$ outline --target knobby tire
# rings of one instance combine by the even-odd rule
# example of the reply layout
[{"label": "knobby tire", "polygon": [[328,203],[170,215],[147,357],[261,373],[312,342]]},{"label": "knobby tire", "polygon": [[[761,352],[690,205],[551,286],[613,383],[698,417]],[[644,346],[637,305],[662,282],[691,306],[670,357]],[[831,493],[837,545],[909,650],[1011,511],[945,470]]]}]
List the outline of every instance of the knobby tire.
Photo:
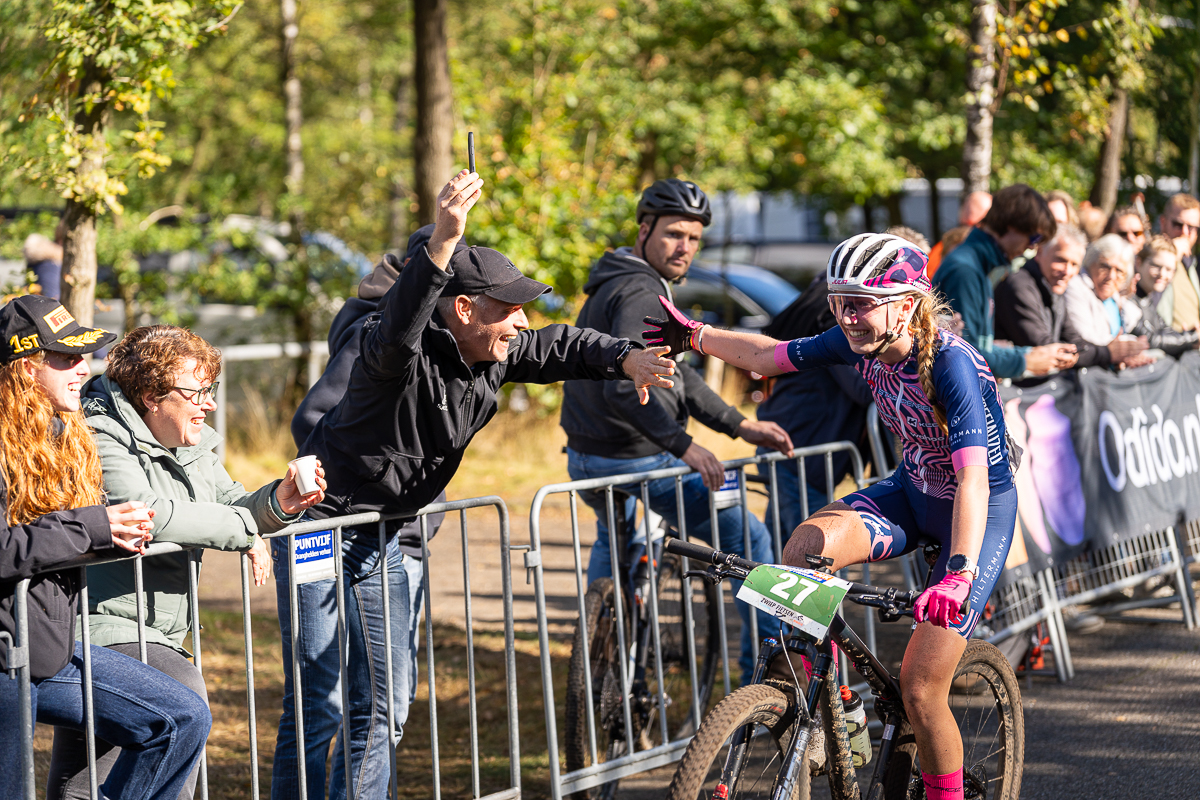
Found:
[{"label": "knobby tire", "polygon": [[[756,734],[750,741],[743,767],[729,791],[730,800],[768,800],[774,792],[787,748],[797,732],[795,722],[798,717],[795,693],[771,684],[755,684],[740,688],[721,701],[706,718],[686,750],[669,787],[667,800],[708,800],[713,797],[727,758],[730,737],[742,727],[754,724]],[[810,800],[811,779],[806,758],[791,796],[793,800]]]},{"label": "knobby tire", "polygon": [[[601,578],[590,586],[584,600],[584,617],[589,636],[593,700],[597,730],[597,754],[601,763],[625,755],[627,747],[623,731],[623,710],[615,608],[616,598],[612,578]],[[694,726],[682,607],[683,589],[681,560],[665,553],[658,577],[660,636],[668,694],[672,702],[668,712],[669,729],[676,738],[692,734]],[[586,686],[580,628],[577,624],[568,673],[563,744],[568,773],[592,765],[587,726]],[[698,684],[701,715],[709,704],[720,658],[715,586],[693,587],[695,617]],[[662,743],[657,713],[641,716],[633,703],[635,749],[642,749]],[[574,793],[570,800],[610,800],[614,795],[619,781],[612,781],[586,791]],[[656,674],[652,651],[645,672],[650,691],[656,695]],[[626,610],[626,643],[632,645],[628,615]]]}]

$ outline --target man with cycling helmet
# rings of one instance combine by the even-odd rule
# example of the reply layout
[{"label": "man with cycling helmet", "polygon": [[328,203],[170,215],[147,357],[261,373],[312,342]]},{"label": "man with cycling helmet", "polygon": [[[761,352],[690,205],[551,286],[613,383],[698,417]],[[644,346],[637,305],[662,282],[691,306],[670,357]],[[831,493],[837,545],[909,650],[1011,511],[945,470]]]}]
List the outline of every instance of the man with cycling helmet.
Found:
[{"label": "man with cycling helmet", "polygon": [[[691,416],[713,429],[753,444],[791,452],[790,436],[776,423],[749,420],[715,394],[695,370],[681,362],[672,389],[652,388],[650,402],[641,406],[633,393],[609,382],[567,381],[560,421],[568,437],[568,469],[572,479],[576,480],[688,465],[697,471],[683,479],[687,533],[710,539],[709,491],[718,489],[724,482],[724,470],[717,456],[694,442],[685,429]],[[636,210],[639,227],[635,245],[606,253],[593,268],[584,290],[588,297],[575,324],[640,342],[646,314],[660,314],[659,297],[671,298],[673,284],[683,279],[697,252],[704,227],[711,222],[712,214],[708,196],[693,183],[676,179],[659,180],[645,190]],[[597,540],[591,552],[588,570],[589,582],[611,574],[607,515],[603,492],[581,494],[598,515]],[[718,515],[720,549],[745,554],[741,509],[727,508]],[[678,523],[674,478],[650,482],[650,508],[674,525]],[[765,525],[750,515],[751,559],[771,561],[771,539]],[[748,624],[743,625],[742,669],[747,676],[753,668]],[[750,608],[738,602],[744,623],[748,623]],[[634,485],[625,489],[632,495],[640,493]]]},{"label": "man with cycling helmet", "polygon": [[926,274],[926,256],[906,241],[886,234],[861,234],[841,244],[831,256],[827,270],[831,307],[839,325],[817,336],[782,342],[764,336],[723,331],[691,321],[665,301],[666,320],[656,320],[645,336],[648,343],[669,345],[672,353],[695,349],[768,376],[835,364],[848,364],[870,384],[881,419],[902,442],[904,458],[893,476],[821,509],[796,529],[783,553],[785,563],[803,566],[806,552],[834,558],[833,568],[897,557],[916,548],[923,539],[941,541],[943,551],[931,574],[931,585],[914,604],[916,624],[902,662],[901,683],[929,800],[963,797],[962,741],[947,702],[954,671],[1005,562],[1014,531],[1017,501],[1003,414],[995,380],[981,354],[946,328],[946,308],[933,292]]}]

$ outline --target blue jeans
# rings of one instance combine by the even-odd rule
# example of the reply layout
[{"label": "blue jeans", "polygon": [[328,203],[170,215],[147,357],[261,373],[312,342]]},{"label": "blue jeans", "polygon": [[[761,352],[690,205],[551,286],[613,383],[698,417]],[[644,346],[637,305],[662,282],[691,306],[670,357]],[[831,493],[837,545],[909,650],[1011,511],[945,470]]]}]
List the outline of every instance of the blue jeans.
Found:
[{"label": "blue jeans", "polygon": [[[343,541],[344,595],[348,643],[348,681],[352,793],[347,793],[343,744],[342,707],[337,630],[336,580],[328,579],[298,585],[300,632],[299,638],[307,791],[307,800],[324,800],[326,779],[325,764],[331,741],[337,736],[329,785],[329,799],[385,797],[390,777],[387,714],[386,656],[384,626],[390,625],[392,640],[392,671],[395,729],[390,736],[398,743],[416,692],[418,629],[422,584],[422,560],[402,553],[393,535],[386,548],[391,620],[383,619],[383,591],[377,535],[349,536]],[[299,788],[288,572],[288,540],[284,537],[271,540],[285,675],[283,709],[278,730],[271,788],[272,800],[300,800]]]},{"label": "blue jeans", "polygon": [[[749,515],[750,527],[750,553],[746,553],[741,507],[732,507],[718,511],[718,549],[768,564],[775,561],[770,532],[753,514]],[[580,453],[568,448],[568,472],[573,481],[683,466],[684,462],[668,453],[633,459],[619,459]],[[699,474],[693,473],[682,477],[684,509],[688,537],[712,541],[709,493]],[[597,539],[591,550],[588,567],[589,584],[598,578],[611,576],[611,556],[605,496],[602,491],[580,492],[580,496],[597,514]],[[674,477],[649,481],[648,490],[651,509],[666,519],[668,524],[678,529],[678,511]],[[739,664],[744,682],[753,671],[754,664],[750,625],[750,607],[738,600],[736,606],[742,619],[741,652]],[[761,637],[778,630],[779,621],[760,610],[756,616]],[[640,499],[640,486],[634,484],[618,487]],[[740,582],[733,582],[734,593],[740,586]]]},{"label": "blue jeans", "polygon": [[[122,749],[100,788],[102,796],[124,800],[176,800],[201,756],[212,722],[207,704],[195,692],[152,667],[109,649],[91,646],[95,736]],[[37,722],[77,730],[85,729],[82,683],[83,645],[76,641],[74,656],[56,675],[31,683],[32,708]],[[0,671],[0,756],[0,800],[19,800],[23,793],[18,695],[19,681]]]},{"label": "blue jeans", "polygon": [[[775,472],[778,488],[781,542],[785,545],[797,526],[804,521],[800,499],[798,470],[786,468],[796,462],[777,462]],[[828,504],[825,493],[806,483],[805,488],[808,501],[808,510],[810,515]],[[769,524],[773,517],[772,504],[769,500],[766,518]],[[760,464],[759,473],[765,476],[769,474],[768,469]],[[758,448],[758,455],[773,452],[764,448]]]}]

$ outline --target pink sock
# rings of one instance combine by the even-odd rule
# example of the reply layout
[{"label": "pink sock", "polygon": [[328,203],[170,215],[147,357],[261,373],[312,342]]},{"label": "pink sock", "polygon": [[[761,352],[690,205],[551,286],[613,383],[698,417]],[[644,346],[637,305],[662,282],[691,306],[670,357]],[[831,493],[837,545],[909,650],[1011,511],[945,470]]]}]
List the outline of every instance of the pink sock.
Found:
[{"label": "pink sock", "polygon": [[926,791],[927,800],[961,800],[963,796],[963,771],[961,767],[953,773],[941,775],[934,775],[923,772],[922,776]]}]

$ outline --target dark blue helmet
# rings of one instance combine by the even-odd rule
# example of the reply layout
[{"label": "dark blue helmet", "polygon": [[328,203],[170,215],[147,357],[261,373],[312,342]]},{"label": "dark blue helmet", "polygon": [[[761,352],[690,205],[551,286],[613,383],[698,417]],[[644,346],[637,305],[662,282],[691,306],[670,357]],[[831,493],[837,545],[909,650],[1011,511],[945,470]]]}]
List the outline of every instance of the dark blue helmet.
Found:
[{"label": "dark blue helmet", "polygon": [[677,216],[688,217],[699,221],[706,227],[712,222],[712,211],[708,197],[696,184],[673,178],[656,181],[644,191],[637,208],[637,219],[639,223],[646,217]]}]

